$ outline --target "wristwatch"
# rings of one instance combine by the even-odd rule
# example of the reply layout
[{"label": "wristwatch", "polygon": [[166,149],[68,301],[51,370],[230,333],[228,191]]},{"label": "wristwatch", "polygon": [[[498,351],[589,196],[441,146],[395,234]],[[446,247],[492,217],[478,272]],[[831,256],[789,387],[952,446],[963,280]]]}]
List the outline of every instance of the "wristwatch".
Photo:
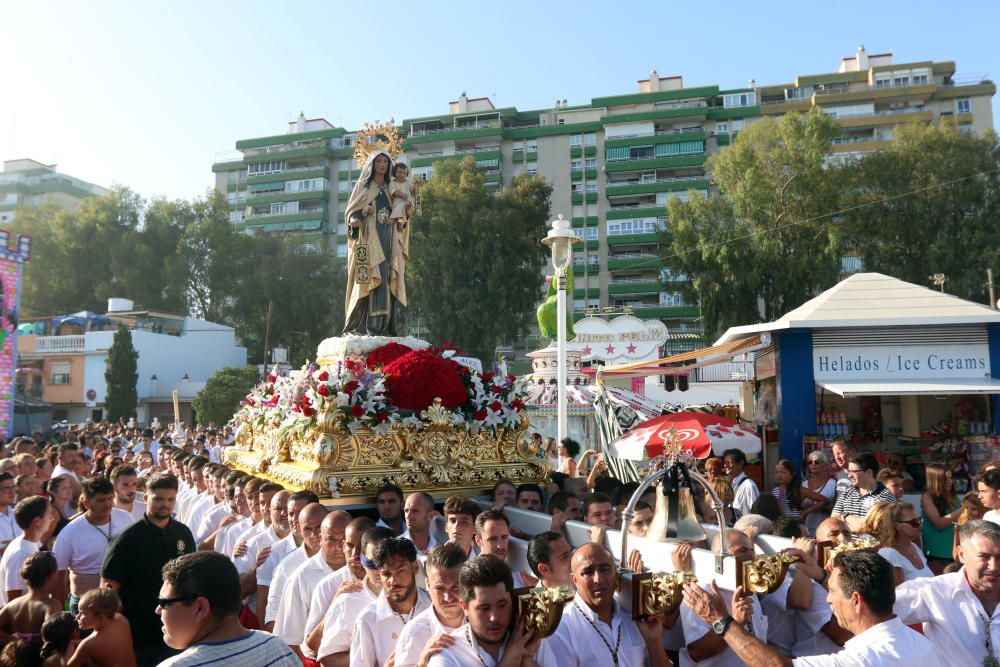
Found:
[{"label": "wristwatch", "polygon": [[733,621],[733,617],[729,615],[726,615],[712,624],[712,628],[715,633],[720,636],[724,635]]}]

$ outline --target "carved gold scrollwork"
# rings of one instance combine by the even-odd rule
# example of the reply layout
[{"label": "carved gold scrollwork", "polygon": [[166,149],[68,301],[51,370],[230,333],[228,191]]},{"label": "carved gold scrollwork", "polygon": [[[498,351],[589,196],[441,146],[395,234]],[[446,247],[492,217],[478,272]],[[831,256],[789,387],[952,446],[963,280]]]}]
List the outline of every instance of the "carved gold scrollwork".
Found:
[{"label": "carved gold scrollwork", "polygon": [[515,590],[515,596],[517,617],[523,619],[526,630],[535,630],[542,638],[548,637],[556,631],[562,616],[564,605],[573,599],[574,593],[567,585],[558,588],[526,589]]},{"label": "carved gold scrollwork", "polygon": [[789,566],[797,560],[797,556],[787,552],[763,556],[759,556],[750,560],[743,561],[738,571],[738,585],[751,592],[761,594],[772,593],[778,589],[783,581]]},{"label": "carved gold scrollwork", "polygon": [[825,568],[827,563],[834,558],[837,554],[855,550],[872,549],[877,550],[880,546],[879,541],[872,537],[862,537],[851,541],[837,544],[830,542],[821,542],[818,546],[818,564]]},{"label": "carved gold scrollwork", "polygon": [[664,618],[671,615],[678,609],[683,597],[683,583],[697,583],[697,578],[693,573],[685,571],[665,573],[645,573],[633,576],[633,596],[632,613],[635,620],[651,616]]}]

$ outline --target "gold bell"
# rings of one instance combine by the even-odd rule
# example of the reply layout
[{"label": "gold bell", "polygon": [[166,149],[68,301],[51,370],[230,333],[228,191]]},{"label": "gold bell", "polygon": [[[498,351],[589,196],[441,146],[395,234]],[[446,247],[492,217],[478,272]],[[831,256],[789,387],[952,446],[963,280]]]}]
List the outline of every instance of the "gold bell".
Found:
[{"label": "gold bell", "polygon": [[694,505],[693,497],[689,486],[682,485],[675,472],[671,472],[661,480],[653,519],[646,533],[646,538],[665,542],[699,542],[707,539],[706,533],[700,524]]}]

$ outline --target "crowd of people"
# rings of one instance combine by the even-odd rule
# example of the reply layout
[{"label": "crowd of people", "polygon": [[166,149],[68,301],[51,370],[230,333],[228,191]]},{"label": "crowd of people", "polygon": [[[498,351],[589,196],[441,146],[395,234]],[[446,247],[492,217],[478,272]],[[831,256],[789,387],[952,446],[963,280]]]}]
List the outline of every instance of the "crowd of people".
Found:
[{"label": "crowd of people", "polygon": [[[684,585],[684,603],[672,617],[633,619],[618,602],[619,569],[644,570],[641,556],[635,550],[620,564],[605,546],[605,531],[623,528],[622,514],[639,485],[613,479],[603,458],[569,440],[556,446],[539,438],[539,450],[555,470],[547,485],[496,482],[490,502],[454,494],[440,506],[430,495],[385,484],[373,497],[374,514],[329,510],[311,491],[295,491],[223,464],[233,434],[206,426],[177,431],[131,428],[122,424],[88,424],[12,440],[0,457],[0,665],[192,666],[197,665],[402,667],[616,665],[894,665],[923,658],[931,664],[995,665],[1000,581],[1000,471],[987,465],[976,480],[978,492],[956,499],[947,468],[929,465],[919,507],[900,499],[913,487],[899,460],[890,457],[886,465],[842,442],[806,457],[804,475],[787,459],[776,463],[772,493],[761,493],[738,449],[701,463],[701,470],[724,505],[723,523],[710,543],[680,543],[670,553],[673,570],[691,570],[692,550],[705,547],[751,558],[761,533],[789,538],[795,563],[776,593],[720,592],[712,581]],[[542,639],[516,619],[513,589],[568,586],[575,591],[554,634]],[[637,502],[627,531],[644,537],[654,520],[659,489],[652,487]],[[874,537],[880,548],[843,552],[821,568],[818,543],[845,543],[860,534]],[[539,514],[548,530],[530,536],[511,523],[507,507]],[[703,523],[717,522],[712,502],[692,488],[695,511]],[[566,530],[569,520],[589,524],[591,541],[573,546]],[[511,567],[514,541],[521,540],[528,567]]]}]

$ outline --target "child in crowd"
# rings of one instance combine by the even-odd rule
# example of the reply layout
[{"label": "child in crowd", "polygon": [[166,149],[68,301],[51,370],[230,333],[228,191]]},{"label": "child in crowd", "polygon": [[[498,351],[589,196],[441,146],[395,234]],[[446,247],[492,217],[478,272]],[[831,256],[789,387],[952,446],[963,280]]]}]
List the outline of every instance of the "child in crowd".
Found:
[{"label": "child in crowd", "polygon": [[118,594],[109,589],[92,589],[81,597],[79,604],[79,625],[82,630],[94,631],[79,643],[68,665],[93,665],[101,667],[135,667],[136,664],[129,623],[120,612],[121,604]]},{"label": "child in crowd", "polygon": [[893,494],[897,500],[901,500],[905,492],[904,481],[903,475],[898,471],[892,468],[887,467],[880,470],[876,479],[889,489]]},{"label": "child in crowd", "polygon": [[59,604],[51,597],[60,583],[57,573],[57,563],[55,557],[46,552],[39,552],[28,557],[21,566],[19,574],[28,585],[28,592],[6,604],[0,610],[0,637],[6,641],[23,640],[40,643],[43,624],[48,618],[62,610]]},{"label": "child in crowd", "polygon": [[79,628],[73,615],[68,612],[59,612],[46,620],[42,627],[42,644],[40,654],[44,667],[63,667],[75,649],[79,639]]}]

